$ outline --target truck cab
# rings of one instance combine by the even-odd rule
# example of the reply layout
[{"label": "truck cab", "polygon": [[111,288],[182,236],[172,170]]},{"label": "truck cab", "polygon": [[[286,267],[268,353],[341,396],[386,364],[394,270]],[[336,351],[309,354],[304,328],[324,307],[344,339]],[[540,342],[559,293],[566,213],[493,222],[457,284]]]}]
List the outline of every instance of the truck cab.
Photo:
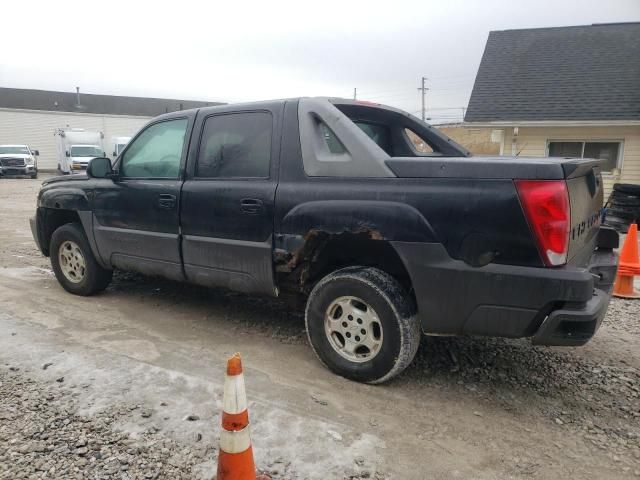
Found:
[{"label": "truck cab", "polygon": [[100,146],[92,145],[85,145],[80,144],[76,145],[71,145],[67,152],[72,170],[86,170],[89,163],[93,158],[104,157],[105,153]]}]

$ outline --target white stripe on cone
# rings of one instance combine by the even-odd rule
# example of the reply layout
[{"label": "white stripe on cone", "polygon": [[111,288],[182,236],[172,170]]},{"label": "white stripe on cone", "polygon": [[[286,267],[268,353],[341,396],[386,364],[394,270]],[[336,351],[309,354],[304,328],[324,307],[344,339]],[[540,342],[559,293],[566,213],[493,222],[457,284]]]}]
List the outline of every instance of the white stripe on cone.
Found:
[{"label": "white stripe on cone", "polygon": [[224,412],[232,414],[236,414],[244,412],[247,408],[247,404],[245,386],[243,374],[231,375],[233,376],[226,375],[224,386],[223,407]]},{"label": "white stripe on cone", "polygon": [[250,428],[248,424],[246,427],[238,431],[229,431],[222,429],[220,437],[220,449],[225,452],[232,454],[241,453],[247,450],[251,446],[250,433]]}]

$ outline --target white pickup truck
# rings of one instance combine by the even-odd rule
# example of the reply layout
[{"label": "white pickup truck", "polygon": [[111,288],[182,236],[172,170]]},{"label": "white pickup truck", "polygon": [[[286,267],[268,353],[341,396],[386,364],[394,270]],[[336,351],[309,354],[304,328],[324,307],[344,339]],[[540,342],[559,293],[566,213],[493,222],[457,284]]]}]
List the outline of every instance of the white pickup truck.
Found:
[{"label": "white pickup truck", "polygon": [[37,178],[38,171],[37,162],[37,156],[39,156],[39,151],[30,149],[27,145],[15,144],[17,145],[0,145],[0,176],[19,175],[27,175],[33,178]]}]

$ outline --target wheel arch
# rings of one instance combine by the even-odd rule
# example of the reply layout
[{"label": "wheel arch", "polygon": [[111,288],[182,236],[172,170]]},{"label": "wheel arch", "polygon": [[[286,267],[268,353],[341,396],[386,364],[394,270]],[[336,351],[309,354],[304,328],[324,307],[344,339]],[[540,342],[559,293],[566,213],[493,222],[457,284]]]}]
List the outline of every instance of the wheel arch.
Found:
[{"label": "wheel arch", "polygon": [[56,229],[66,224],[73,223],[77,223],[82,227],[96,261],[104,268],[111,268],[102,259],[98,251],[92,231],[92,212],[88,211],[78,211],[70,209],[60,208],[49,208],[39,207],[37,212],[38,224],[38,239],[42,252],[46,257],[51,255],[50,248],[51,238]]},{"label": "wheel arch", "polygon": [[401,202],[383,201],[328,200],[306,202],[291,209],[283,218],[279,226],[279,232],[288,232],[275,235],[275,265],[278,283],[283,290],[296,292],[307,295],[319,279],[332,271],[349,266],[376,267],[394,276],[409,293],[414,296],[409,270],[393,245],[393,241],[416,242],[435,242],[435,234],[430,224],[417,209]]},{"label": "wheel arch", "polygon": [[285,214],[278,227],[279,231],[294,235],[305,235],[309,232],[316,230],[334,234],[345,233],[371,232],[375,239],[397,241],[433,242],[436,236],[432,227],[420,212],[412,206],[402,202],[371,200],[367,201],[357,200],[323,200],[306,202],[298,205]]},{"label": "wheel arch", "polygon": [[313,229],[301,238],[297,236],[284,236],[281,240],[300,245],[291,251],[276,248],[276,277],[279,288],[286,293],[307,296],[318,282],[327,275],[335,271],[353,266],[378,268],[395,278],[410,296],[416,309],[417,304],[410,274],[403,260],[391,242],[380,237],[379,232],[372,230],[344,231],[339,233],[332,233],[321,230]]}]

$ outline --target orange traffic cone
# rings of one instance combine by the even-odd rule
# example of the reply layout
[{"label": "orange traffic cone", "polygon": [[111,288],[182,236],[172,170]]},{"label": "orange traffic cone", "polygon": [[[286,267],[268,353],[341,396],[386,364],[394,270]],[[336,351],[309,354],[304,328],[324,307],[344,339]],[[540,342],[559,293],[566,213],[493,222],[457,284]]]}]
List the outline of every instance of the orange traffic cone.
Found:
[{"label": "orange traffic cone", "polygon": [[220,448],[216,480],[268,480],[269,476],[259,475],[257,478],[250,436],[249,421],[245,387],[241,359],[239,353],[235,353],[232,357],[228,359],[225,379],[223,401],[222,426],[220,437]]},{"label": "orange traffic cone", "polygon": [[638,251],[637,224],[633,223],[629,228],[628,233],[621,251],[617,277],[615,282],[613,295],[617,297],[626,298],[640,298],[640,293],[634,289],[634,275],[640,275],[640,261]]}]

